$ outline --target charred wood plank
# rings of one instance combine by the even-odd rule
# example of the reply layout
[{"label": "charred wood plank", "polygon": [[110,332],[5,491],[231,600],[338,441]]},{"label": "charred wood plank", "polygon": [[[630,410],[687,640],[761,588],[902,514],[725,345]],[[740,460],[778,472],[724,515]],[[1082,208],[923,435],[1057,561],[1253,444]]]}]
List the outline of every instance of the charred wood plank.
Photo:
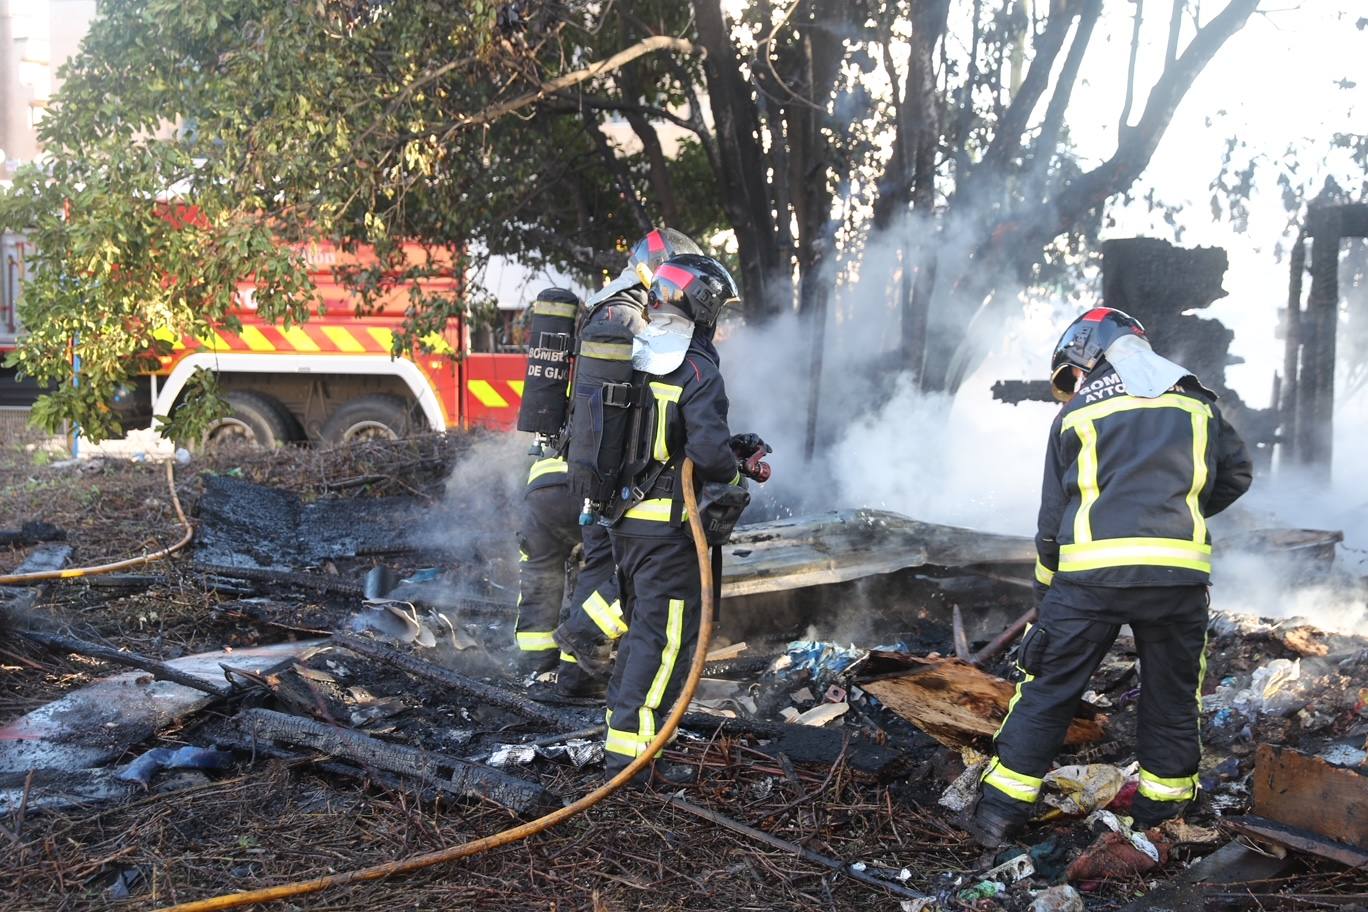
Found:
[{"label": "charred wood plank", "polygon": [[1353,868],[1368,868],[1368,850],[1352,846],[1320,835],[1304,828],[1294,827],[1253,815],[1241,817],[1227,818],[1224,824],[1239,833],[1301,852],[1308,853],[1332,860]]},{"label": "charred wood plank", "polygon": [[1151,892],[1121,908],[1118,912],[1183,912],[1205,908],[1203,898],[1207,889],[1275,878],[1291,864],[1290,859],[1273,857],[1252,850],[1238,842],[1230,842]]},{"label": "charred wood plank", "polygon": [[25,638],[53,649],[85,656],[149,672],[155,679],[169,681],[217,697],[227,697],[232,691],[230,687],[213,684],[198,676],[179,670],[168,664],[134,652],[123,651],[70,636],[19,628],[16,633]]},{"label": "charred wood plank", "polygon": [[501,688],[483,682],[376,641],[345,635],[336,635],[332,642],[336,645],[358,654],[381,661],[414,676],[451,689],[480,702],[514,713],[530,720],[572,731],[584,726],[580,717],[531,700]]},{"label": "charred wood plank", "polygon": [[517,813],[523,813],[554,804],[554,796],[538,784],[523,780],[485,766],[442,754],[385,742],[353,730],[332,726],[313,720],[255,707],[240,713],[237,719],[238,728],[250,737],[316,749],[363,766],[411,777],[445,792],[488,799]]},{"label": "charred wood plank", "polygon": [[[903,663],[903,670],[862,680],[859,685],[891,711],[905,719],[944,745],[957,748],[994,735],[1007,714],[1014,687],[1008,682],[959,659],[925,659],[888,653],[872,653],[871,658]],[[1070,724],[1065,743],[1069,745],[1099,741],[1104,735],[1105,715],[1092,718],[1076,717]]]},{"label": "charred wood plank", "polygon": [[1353,770],[1334,766],[1318,758],[1290,749],[1264,744],[1257,749],[1253,777],[1252,814],[1292,827],[1299,828],[1368,852],[1368,777]]}]

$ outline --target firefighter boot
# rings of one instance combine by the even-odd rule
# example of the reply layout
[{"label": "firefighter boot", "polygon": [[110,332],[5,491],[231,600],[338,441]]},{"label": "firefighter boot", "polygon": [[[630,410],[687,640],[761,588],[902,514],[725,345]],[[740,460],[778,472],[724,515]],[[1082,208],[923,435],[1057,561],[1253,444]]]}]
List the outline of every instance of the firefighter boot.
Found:
[{"label": "firefighter boot", "polygon": [[606,642],[592,640],[568,621],[559,625],[553,633],[554,639],[562,654],[573,657],[573,663],[562,661],[561,668],[562,675],[570,667],[578,666],[578,670],[585,676],[602,682],[599,686],[605,688],[612,672],[611,654],[613,646]]},{"label": "firefighter boot", "polygon": [[991,803],[984,801],[981,794],[961,824],[978,845],[988,849],[996,849],[1015,841],[1025,827],[1025,820],[1018,814],[1010,814],[1001,810]]}]

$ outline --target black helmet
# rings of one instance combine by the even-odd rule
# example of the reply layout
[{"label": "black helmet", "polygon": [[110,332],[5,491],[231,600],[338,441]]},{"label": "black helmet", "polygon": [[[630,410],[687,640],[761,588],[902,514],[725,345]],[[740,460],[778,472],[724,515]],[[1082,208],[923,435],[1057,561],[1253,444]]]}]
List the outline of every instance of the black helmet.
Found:
[{"label": "black helmet", "polygon": [[672,257],[657,267],[649,291],[648,315],[658,312],[678,312],[699,326],[714,327],[723,306],[739,299],[739,290],[730,273],[716,259],[698,254],[685,254]]},{"label": "black helmet", "polygon": [[1051,370],[1051,386],[1054,397],[1060,401],[1067,401],[1074,393],[1075,379],[1070,368],[1077,367],[1085,372],[1090,372],[1114,342],[1124,336],[1131,335],[1146,338],[1145,329],[1139,321],[1120,310],[1106,307],[1096,307],[1078,318],[1065,330],[1054,349]]},{"label": "black helmet", "polygon": [[655,270],[664,262],[673,257],[684,254],[702,255],[702,251],[695,242],[681,232],[668,228],[658,228],[651,231],[638,241],[631,249],[628,260],[628,268],[633,271],[644,286],[650,287]]}]

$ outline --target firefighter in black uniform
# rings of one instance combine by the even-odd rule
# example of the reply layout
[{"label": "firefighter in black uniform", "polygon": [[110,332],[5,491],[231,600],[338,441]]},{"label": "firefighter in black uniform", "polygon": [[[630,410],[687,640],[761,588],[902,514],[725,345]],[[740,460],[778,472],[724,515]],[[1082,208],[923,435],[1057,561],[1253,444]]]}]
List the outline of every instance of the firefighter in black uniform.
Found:
[{"label": "firefighter in black uniform", "polygon": [[[564,697],[602,696],[612,669],[608,663],[612,643],[625,634],[627,627],[617,590],[613,554],[607,529],[596,522],[577,528],[582,536],[584,565],[566,617],[553,634],[561,653],[557,679],[557,693]],[[646,327],[647,292],[656,268],[672,256],[689,253],[698,254],[702,252],[688,236],[669,228],[653,229],[632,247],[624,273],[589,299],[579,321],[579,331],[592,324],[610,320],[637,332]],[[580,509],[576,500],[576,521]]]},{"label": "firefighter in black uniform", "polygon": [[1251,463],[1243,443],[1217,409],[1215,396],[1184,368],[1153,353],[1139,322],[1115,309],[1094,308],[1069,326],[1055,349],[1051,381],[1057,398],[1066,402],[1051,426],[1036,539],[1039,616],[1022,641],[1017,665],[1024,676],[995,739],[995,755],[984,772],[981,796],[968,827],[979,843],[994,848],[1015,835],[1030,816],[1042,784],[1090,678],[1125,623],[1131,626],[1140,658],[1141,684],[1138,723],[1139,785],[1132,812],[1137,830],[1176,816],[1195,795],[1200,754],[1199,713],[1205,657],[1211,548],[1206,519],[1228,507],[1251,486]]},{"label": "firefighter in black uniform", "polygon": [[[684,255],[668,260],[655,271],[649,294],[650,327],[637,336],[634,366],[647,375],[646,391],[655,419],[647,430],[650,461],[629,487],[640,492],[611,527],[612,548],[618,567],[627,630],[618,652],[607,696],[606,767],[611,777],[648,746],[680,691],[698,635],[701,586],[695,547],[683,510],[679,468],[685,456],[694,462],[697,481],[743,485],[739,465],[765,444],[753,435],[732,437],[727,424],[728,403],[712,338],[721,308],[739,295],[734,281],[721,264],[706,256]],[[691,773],[656,762],[656,774],[676,782]]]},{"label": "firefighter in black uniform", "polygon": [[515,634],[522,672],[535,675],[556,668],[559,653],[552,634],[558,622],[565,593],[566,562],[579,539],[579,502],[570,494],[566,461],[551,438],[561,427],[565,410],[563,387],[568,384],[570,334],[580,310],[578,297],[566,289],[550,288],[540,292],[530,309],[533,321],[548,320],[560,328],[563,341],[555,348],[539,339],[530,341],[529,362],[544,361],[536,379],[554,376],[548,383],[551,417],[541,422],[533,407],[541,402],[528,385],[519,424],[526,415],[540,434],[535,450],[539,455],[530,466],[518,528],[519,554],[519,597]]}]

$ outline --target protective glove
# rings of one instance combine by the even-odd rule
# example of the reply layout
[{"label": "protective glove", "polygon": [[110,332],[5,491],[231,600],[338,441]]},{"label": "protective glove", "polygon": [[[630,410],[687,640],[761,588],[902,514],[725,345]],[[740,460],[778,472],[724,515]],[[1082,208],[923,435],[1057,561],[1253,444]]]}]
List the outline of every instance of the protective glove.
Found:
[{"label": "protective glove", "polygon": [[759,453],[770,454],[773,450],[759,435],[751,433],[733,435],[727,443],[739,460],[747,460]]}]

